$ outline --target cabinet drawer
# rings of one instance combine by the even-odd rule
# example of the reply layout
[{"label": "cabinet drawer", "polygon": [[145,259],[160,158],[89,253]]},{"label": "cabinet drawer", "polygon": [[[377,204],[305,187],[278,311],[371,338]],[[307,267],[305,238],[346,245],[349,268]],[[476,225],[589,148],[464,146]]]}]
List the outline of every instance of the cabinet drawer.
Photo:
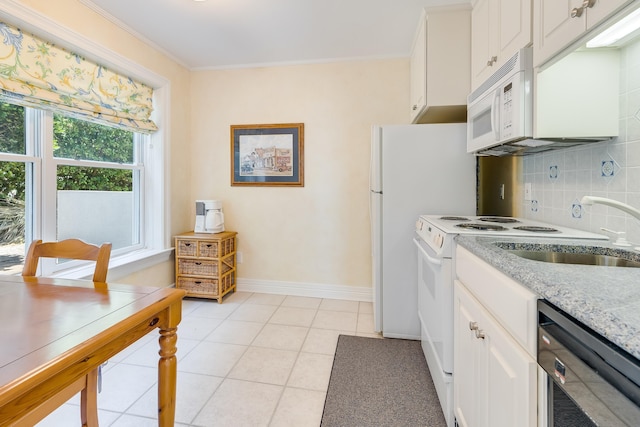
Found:
[{"label": "cabinet drawer", "polygon": [[235,239],[236,238],[232,237],[224,240],[212,241],[202,241],[198,242],[198,256],[206,258],[218,258],[223,257],[235,251]]},{"label": "cabinet drawer", "polygon": [[177,282],[177,288],[186,290],[190,294],[205,295],[213,297],[224,294],[235,285],[235,271],[233,271],[220,278],[204,278],[178,277]]},{"label": "cabinet drawer", "polygon": [[234,268],[235,255],[231,255],[220,261],[214,260],[192,259],[178,259],[178,270],[176,274],[208,276],[219,276],[229,271]]},{"label": "cabinet drawer", "polygon": [[467,289],[530,354],[535,358],[537,353],[537,296],[528,289],[485,262],[464,248],[458,246],[456,250],[456,273],[457,277]]},{"label": "cabinet drawer", "polygon": [[187,292],[197,294],[209,294],[213,296],[218,296],[218,279],[191,278],[187,277],[178,277],[177,288],[186,290]]},{"label": "cabinet drawer", "polygon": [[177,256],[196,256],[197,246],[197,241],[193,240],[178,240],[177,247]]}]

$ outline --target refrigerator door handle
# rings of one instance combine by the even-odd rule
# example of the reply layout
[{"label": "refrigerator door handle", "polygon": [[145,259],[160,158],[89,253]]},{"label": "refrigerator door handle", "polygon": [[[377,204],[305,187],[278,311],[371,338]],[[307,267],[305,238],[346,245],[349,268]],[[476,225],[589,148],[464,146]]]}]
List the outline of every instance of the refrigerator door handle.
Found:
[{"label": "refrigerator door handle", "polygon": [[443,262],[439,259],[434,258],[429,255],[422,247],[419,241],[415,238],[414,237],[413,241],[417,248],[421,251],[423,255],[430,263],[434,265],[441,266]]}]

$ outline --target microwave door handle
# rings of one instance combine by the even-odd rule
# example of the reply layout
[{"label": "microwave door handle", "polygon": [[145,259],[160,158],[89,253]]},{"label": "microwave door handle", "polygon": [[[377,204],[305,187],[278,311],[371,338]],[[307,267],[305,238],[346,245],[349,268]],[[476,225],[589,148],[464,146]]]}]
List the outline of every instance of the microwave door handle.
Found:
[{"label": "microwave door handle", "polygon": [[500,89],[497,89],[494,94],[494,95],[491,107],[491,121],[493,130],[495,137],[495,141],[501,141],[500,132],[500,125],[499,120],[500,118],[500,114],[498,114],[498,109],[500,105]]}]

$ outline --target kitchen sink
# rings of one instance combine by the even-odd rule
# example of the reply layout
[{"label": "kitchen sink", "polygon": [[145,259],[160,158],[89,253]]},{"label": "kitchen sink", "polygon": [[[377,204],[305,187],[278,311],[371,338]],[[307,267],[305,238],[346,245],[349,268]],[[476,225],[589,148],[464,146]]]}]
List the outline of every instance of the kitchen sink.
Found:
[{"label": "kitchen sink", "polygon": [[530,244],[499,242],[495,242],[494,245],[514,255],[527,259],[551,263],[574,264],[601,266],[628,267],[640,268],[640,254],[636,252],[616,248],[612,248],[601,246],[580,246],[549,244]]},{"label": "kitchen sink", "polygon": [[576,264],[627,267],[640,267],[640,262],[634,261],[617,256],[606,255],[587,253],[549,252],[545,251],[513,250],[509,250],[509,252],[523,258],[539,261],[555,263]]}]

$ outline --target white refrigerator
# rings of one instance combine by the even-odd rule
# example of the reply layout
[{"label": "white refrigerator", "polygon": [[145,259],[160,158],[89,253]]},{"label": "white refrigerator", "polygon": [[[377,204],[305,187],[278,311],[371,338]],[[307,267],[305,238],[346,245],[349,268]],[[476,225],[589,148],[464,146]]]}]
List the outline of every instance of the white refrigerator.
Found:
[{"label": "white refrigerator", "polygon": [[417,255],[413,241],[416,220],[422,214],[463,215],[476,215],[476,158],[466,152],[466,124],[403,125],[374,126],[372,132],[370,191],[370,209],[371,213],[374,301],[373,305],[375,330],[390,338],[420,339],[420,325],[417,312]]}]

